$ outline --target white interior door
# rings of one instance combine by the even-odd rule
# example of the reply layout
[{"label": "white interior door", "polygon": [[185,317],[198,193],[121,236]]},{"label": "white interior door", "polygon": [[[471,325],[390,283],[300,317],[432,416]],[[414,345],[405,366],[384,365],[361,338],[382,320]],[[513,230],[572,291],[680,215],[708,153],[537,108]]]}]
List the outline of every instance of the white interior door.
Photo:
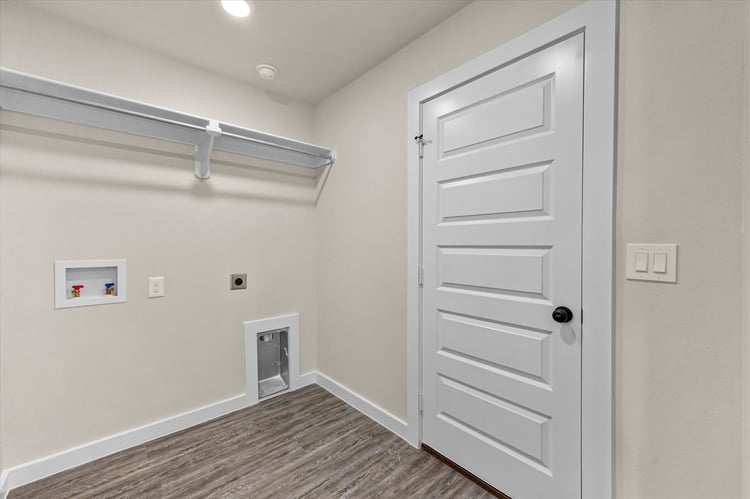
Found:
[{"label": "white interior door", "polygon": [[[422,130],[425,141],[422,178],[422,263],[424,270],[422,297],[422,442],[515,499],[564,499],[581,497],[581,309],[583,34],[578,34],[528,55],[424,103],[422,110]],[[552,311],[565,306],[574,314],[570,322],[555,322]]]}]

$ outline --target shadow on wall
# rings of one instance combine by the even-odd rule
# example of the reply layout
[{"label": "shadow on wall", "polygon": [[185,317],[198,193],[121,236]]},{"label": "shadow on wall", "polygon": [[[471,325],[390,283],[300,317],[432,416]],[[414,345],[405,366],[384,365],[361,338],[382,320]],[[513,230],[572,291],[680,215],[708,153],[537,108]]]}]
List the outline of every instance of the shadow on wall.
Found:
[{"label": "shadow on wall", "polygon": [[[15,176],[49,182],[121,189],[135,189],[154,192],[188,193],[192,196],[208,200],[216,197],[307,205],[314,205],[323,167],[316,170],[220,152],[215,152],[212,159],[213,177],[205,182],[194,177],[192,146],[158,141],[104,131],[105,138],[94,138],[49,130],[51,121],[44,120],[43,126],[32,128],[4,123],[0,127],[3,132],[22,134],[35,141],[35,149],[40,150],[37,138],[52,139],[45,142],[47,153],[54,154],[60,150],[78,149],[75,155],[81,155],[80,147],[86,147],[87,162],[101,160],[102,167],[94,170],[82,168],[79,172],[57,166],[2,164],[2,176]],[[113,156],[119,162],[133,167],[130,169],[114,168],[111,164]]]}]

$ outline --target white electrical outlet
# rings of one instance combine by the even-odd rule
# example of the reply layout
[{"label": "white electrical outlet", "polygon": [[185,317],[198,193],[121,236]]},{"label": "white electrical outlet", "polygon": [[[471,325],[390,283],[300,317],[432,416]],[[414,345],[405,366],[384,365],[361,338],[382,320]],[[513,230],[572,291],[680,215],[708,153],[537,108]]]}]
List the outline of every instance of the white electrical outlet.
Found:
[{"label": "white electrical outlet", "polygon": [[164,297],[164,277],[148,277],[148,298],[160,297]]}]

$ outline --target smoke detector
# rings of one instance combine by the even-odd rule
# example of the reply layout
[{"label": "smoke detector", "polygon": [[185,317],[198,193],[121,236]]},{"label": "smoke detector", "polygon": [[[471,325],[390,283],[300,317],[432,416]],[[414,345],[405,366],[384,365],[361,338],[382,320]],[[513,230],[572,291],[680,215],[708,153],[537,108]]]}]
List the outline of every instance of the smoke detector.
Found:
[{"label": "smoke detector", "polygon": [[256,66],[256,70],[261,78],[265,80],[273,80],[277,76],[278,72],[277,68],[272,65],[268,64],[260,64]]}]

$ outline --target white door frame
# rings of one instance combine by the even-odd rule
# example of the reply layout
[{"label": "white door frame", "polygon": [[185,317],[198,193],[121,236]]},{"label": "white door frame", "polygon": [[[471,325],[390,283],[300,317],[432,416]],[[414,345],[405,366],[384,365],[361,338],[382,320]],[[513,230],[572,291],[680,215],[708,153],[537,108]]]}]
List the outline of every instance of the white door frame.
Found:
[{"label": "white door frame", "polygon": [[[550,40],[560,40],[577,33],[584,33],[585,46],[584,75],[582,297],[584,316],[582,346],[582,499],[606,499],[614,496],[614,341],[613,332],[615,140],[616,134],[616,108],[618,0],[591,0],[411,91],[408,98],[408,130],[415,135],[421,134],[421,112],[422,104],[466,82],[550,44]],[[421,391],[420,266],[421,242],[421,165],[417,143],[409,140],[407,185],[407,440],[417,448],[421,443],[421,420],[419,410],[419,395]]]}]

